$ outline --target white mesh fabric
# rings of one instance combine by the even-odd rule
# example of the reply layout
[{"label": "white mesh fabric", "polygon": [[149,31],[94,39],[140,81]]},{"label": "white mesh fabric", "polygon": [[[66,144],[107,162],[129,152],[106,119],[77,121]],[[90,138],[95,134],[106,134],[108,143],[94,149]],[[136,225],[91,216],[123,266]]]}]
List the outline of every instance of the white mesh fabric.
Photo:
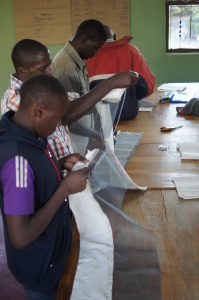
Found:
[{"label": "white mesh fabric", "polygon": [[[73,132],[73,142],[78,150],[86,149],[88,150],[99,149],[98,154],[93,158],[93,162],[90,165],[91,168],[89,197],[88,201],[88,186],[84,194],[80,193],[75,196],[76,200],[70,197],[70,201],[80,233],[80,253],[79,262],[73,288],[72,299],[112,299],[117,300],[121,299],[129,300],[133,299],[140,300],[155,300],[161,298],[160,283],[160,272],[155,241],[155,237],[152,232],[146,230],[121,211],[124,195],[128,189],[141,190],[145,190],[147,187],[140,187],[133,182],[124,169],[117,158],[114,154],[112,124],[114,119],[113,108],[114,104],[104,103],[100,102],[90,113],[90,117],[92,128],[90,137],[88,127],[83,134],[88,134],[83,149],[79,142],[77,126],[74,134]],[[90,282],[85,282],[83,276],[84,272],[91,277]],[[72,202],[76,202],[75,209]],[[94,271],[98,272],[95,278]],[[111,269],[111,259],[112,261],[112,272]],[[102,243],[101,236],[104,239]]]}]

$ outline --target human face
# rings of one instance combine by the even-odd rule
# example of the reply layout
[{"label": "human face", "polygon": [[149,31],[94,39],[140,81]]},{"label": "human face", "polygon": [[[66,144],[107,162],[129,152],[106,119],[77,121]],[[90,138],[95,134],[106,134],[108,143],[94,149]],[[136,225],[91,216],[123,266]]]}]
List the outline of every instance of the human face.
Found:
[{"label": "human face", "polygon": [[54,132],[57,126],[61,125],[63,115],[66,113],[68,106],[68,99],[66,94],[66,98],[60,103],[61,102],[57,101],[54,103],[47,106],[41,106],[40,110],[40,114],[39,112],[35,123],[35,127],[34,132],[35,130],[35,135],[42,138],[46,138]]},{"label": "human face", "polygon": [[52,60],[50,56],[50,52],[49,51],[47,52],[38,52],[34,61],[30,63],[25,67],[24,68],[26,74],[26,78],[27,78],[33,75],[41,73],[45,74],[52,75],[51,66]]},{"label": "human face", "polygon": [[82,47],[81,52],[80,54],[81,58],[86,60],[94,56],[97,52],[99,48],[101,48],[104,43],[104,40],[102,39],[97,39],[93,40],[89,39],[86,39],[84,42],[83,46]]}]

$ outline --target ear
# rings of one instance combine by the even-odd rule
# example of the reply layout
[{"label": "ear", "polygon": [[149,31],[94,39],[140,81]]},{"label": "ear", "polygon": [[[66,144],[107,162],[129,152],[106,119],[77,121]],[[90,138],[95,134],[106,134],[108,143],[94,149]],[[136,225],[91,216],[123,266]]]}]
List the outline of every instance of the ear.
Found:
[{"label": "ear", "polygon": [[45,115],[47,108],[44,104],[35,104],[34,109],[34,111],[35,117],[40,118],[42,118],[44,115],[45,117]]},{"label": "ear", "polygon": [[88,39],[84,34],[81,39],[81,44],[84,45],[87,41]]},{"label": "ear", "polygon": [[17,72],[20,76],[26,78],[28,74],[28,72],[27,68],[23,67],[19,66],[21,67],[18,67]]}]

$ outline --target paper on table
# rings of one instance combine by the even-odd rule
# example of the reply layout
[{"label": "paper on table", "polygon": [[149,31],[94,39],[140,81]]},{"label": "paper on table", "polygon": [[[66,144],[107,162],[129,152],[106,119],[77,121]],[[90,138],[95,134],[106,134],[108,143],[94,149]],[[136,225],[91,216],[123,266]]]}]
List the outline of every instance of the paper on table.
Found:
[{"label": "paper on table", "polygon": [[141,107],[140,106],[139,111],[152,111],[153,109],[153,107]]},{"label": "paper on table", "polygon": [[181,154],[181,159],[194,159],[198,160],[199,158],[199,143],[195,142],[196,143],[189,143],[183,142],[185,143],[179,143],[177,144],[180,152]]},{"label": "paper on table", "polygon": [[196,97],[196,90],[190,87],[189,87],[183,92],[173,92],[173,96],[171,98],[170,102],[173,103],[185,103],[191,100],[191,99]]},{"label": "paper on table", "polygon": [[168,83],[164,83],[166,84],[163,84],[157,88],[157,91],[172,91],[181,92],[185,90],[186,88],[186,86],[173,83],[174,84]]},{"label": "paper on table", "polygon": [[177,177],[173,178],[173,181],[176,187],[178,194],[178,196],[184,199],[195,199],[199,198],[199,175],[195,175],[191,176],[187,176]]}]

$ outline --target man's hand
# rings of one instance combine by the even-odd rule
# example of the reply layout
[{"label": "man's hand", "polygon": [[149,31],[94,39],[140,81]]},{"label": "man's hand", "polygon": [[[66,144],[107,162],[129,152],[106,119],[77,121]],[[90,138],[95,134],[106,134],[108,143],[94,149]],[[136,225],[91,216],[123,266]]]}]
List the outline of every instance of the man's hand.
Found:
[{"label": "man's hand", "polygon": [[12,242],[16,248],[20,249],[25,247],[35,240],[47,227],[50,223],[52,219],[57,211],[66,200],[67,202],[67,197],[71,194],[77,193],[83,191],[86,187],[89,168],[84,168],[78,171],[70,172],[64,178],[60,184],[58,188],[48,201],[39,209],[30,215],[6,215],[6,219],[8,228],[9,235]]},{"label": "man's hand", "polygon": [[115,88],[123,88],[128,87],[135,86],[138,80],[138,76],[136,72],[130,71],[122,71],[124,72],[120,72],[107,79],[108,82],[108,80],[113,81],[114,87]]},{"label": "man's hand", "polygon": [[73,122],[77,120],[86,114],[97,102],[101,101],[102,98],[112,90],[116,88],[126,88],[137,85],[136,84],[138,79],[137,73],[132,71],[124,71],[116,74],[108,78],[102,82],[88,93],[73,101],[70,101],[70,104],[67,111],[64,115],[62,120],[62,124],[70,126]]},{"label": "man's hand", "polygon": [[59,189],[61,189],[64,191],[63,194],[65,193],[68,197],[70,194],[74,194],[82,191],[86,188],[87,180],[89,172],[90,171],[88,167],[76,171],[72,171],[67,174],[63,179],[60,184]]},{"label": "man's hand", "polygon": [[75,154],[70,154],[66,156],[59,160],[59,162],[61,169],[66,169],[67,171],[71,171],[74,165],[77,161],[82,161],[80,162],[86,163],[88,162],[86,158],[82,156],[78,153],[73,153]]}]

